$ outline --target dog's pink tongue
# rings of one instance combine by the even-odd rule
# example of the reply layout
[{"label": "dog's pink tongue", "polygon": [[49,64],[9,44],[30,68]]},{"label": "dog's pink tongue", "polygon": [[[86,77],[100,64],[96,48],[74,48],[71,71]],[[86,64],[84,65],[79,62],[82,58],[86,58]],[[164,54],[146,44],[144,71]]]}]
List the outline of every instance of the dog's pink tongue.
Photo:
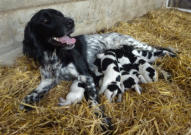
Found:
[{"label": "dog's pink tongue", "polygon": [[74,44],[75,44],[76,40],[75,38],[71,38],[68,36],[64,36],[60,38],[59,37],[59,41],[63,44],[65,43],[69,45]]}]

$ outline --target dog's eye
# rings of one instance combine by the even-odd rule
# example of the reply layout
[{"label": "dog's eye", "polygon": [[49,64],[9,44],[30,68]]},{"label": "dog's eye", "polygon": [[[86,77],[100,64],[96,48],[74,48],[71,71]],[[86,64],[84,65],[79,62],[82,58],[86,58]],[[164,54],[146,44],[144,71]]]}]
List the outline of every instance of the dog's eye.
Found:
[{"label": "dog's eye", "polygon": [[45,18],[44,20],[43,18],[41,22],[45,24],[46,24],[50,21],[49,20]]}]

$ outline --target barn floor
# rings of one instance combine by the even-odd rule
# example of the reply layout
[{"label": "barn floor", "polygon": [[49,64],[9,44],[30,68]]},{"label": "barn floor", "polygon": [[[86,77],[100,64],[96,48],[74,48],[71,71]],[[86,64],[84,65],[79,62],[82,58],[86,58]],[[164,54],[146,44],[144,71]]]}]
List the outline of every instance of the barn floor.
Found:
[{"label": "barn floor", "polygon": [[[153,11],[142,17],[127,23],[125,21],[118,24],[111,29],[103,32],[109,31],[118,32],[130,35],[141,41],[154,45],[156,45],[175,48],[179,53],[178,58],[171,58],[167,57],[156,62],[156,67],[159,71],[160,77],[159,81],[155,83],[142,85],[144,91],[142,95],[138,95],[135,91],[126,92],[121,103],[108,103],[103,96],[102,99],[107,114],[111,117],[115,127],[114,135],[127,135],[131,134],[144,135],[190,135],[191,133],[191,22],[191,14],[182,12],[175,10],[160,9],[160,10]],[[36,106],[32,106],[35,111],[27,112],[20,111],[18,107],[22,98],[33,89],[36,87],[40,80],[40,77],[38,67],[32,60],[27,60],[25,57],[17,58],[16,64],[12,67],[0,67],[0,134],[11,135],[87,135],[100,135],[101,133],[99,125],[100,120],[95,118],[84,99],[81,104],[74,105],[67,107],[58,107],[57,105],[59,96],[65,97],[72,82],[63,82],[55,88]],[[172,75],[170,79],[166,79],[166,75],[160,69],[167,71]]]}]

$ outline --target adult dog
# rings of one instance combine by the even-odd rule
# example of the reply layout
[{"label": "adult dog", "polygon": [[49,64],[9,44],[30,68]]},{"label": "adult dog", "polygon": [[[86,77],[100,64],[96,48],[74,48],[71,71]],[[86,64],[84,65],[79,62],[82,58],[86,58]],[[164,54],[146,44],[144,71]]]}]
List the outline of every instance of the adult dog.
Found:
[{"label": "adult dog", "polygon": [[[52,88],[56,85],[62,80],[77,80],[81,75],[86,77],[85,86],[85,95],[86,99],[90,100],[91,106],[95,106],[99,104],[98,95],[95,86],[92,73],[95,67],[93,63],[95,59],[96,54],[106,49],[119,48],[123,44],[127,45],[132,46],[137,49],[145,50],[154,52],[154,55],[158,57],[166,55],[175,56],[175,53],[168,49],[162,48],[156,48],[140,42],[136,40],[129,36],[123,35],[116,33],[103,34],[85,35],[81,35],[74,37],[69,36],[74,30],[75,25],[73,19],[66,17],[60,12],[56,10],[52,9],[43,9],[36,13],[31,19],[26,26],[24,33],[23,47],[23,51],[24,55],[32,58],[40,64],[41,77],[41,81],[38,87],[35,89],[24,98],[22,102],[28,104],[32,104],[37,102]],[[101,109],[97,107],[102,113],[103,120],[109,127],[111,129],[110,119],[106,117]],[[21,104],[20,109],[31,109],[28,106]]]}]

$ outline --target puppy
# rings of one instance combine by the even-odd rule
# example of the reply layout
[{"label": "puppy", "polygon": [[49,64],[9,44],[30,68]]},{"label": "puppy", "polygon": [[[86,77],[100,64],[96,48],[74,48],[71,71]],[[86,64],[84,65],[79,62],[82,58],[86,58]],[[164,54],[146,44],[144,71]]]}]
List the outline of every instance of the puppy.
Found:
[{"label": "puppy", "polygon": [[67,94],[66,99],[60,98],[59,100],[59,104],[57,105],[64,106],[73,104],[78,103],[83,99],[84,95],[85,88],[84,83],[81,82],[77,80],[75,80],[72,84],[70,88],[70,92]]},{"label": "puppy", "polygon": [[111,51],[104,51],[106,52],[97,55],[97,58],[100,59],[101,63],[100,63],[102,74],[103,72],[103,77],[100,85],[100,89],[99,94],[100,94],[104,93],[108,100],[111,102],[113,98],[119,92],[117,91],[121,91],[120,82],[121,77],[120,70],[119,68],[117,59],[115,53]]}]

